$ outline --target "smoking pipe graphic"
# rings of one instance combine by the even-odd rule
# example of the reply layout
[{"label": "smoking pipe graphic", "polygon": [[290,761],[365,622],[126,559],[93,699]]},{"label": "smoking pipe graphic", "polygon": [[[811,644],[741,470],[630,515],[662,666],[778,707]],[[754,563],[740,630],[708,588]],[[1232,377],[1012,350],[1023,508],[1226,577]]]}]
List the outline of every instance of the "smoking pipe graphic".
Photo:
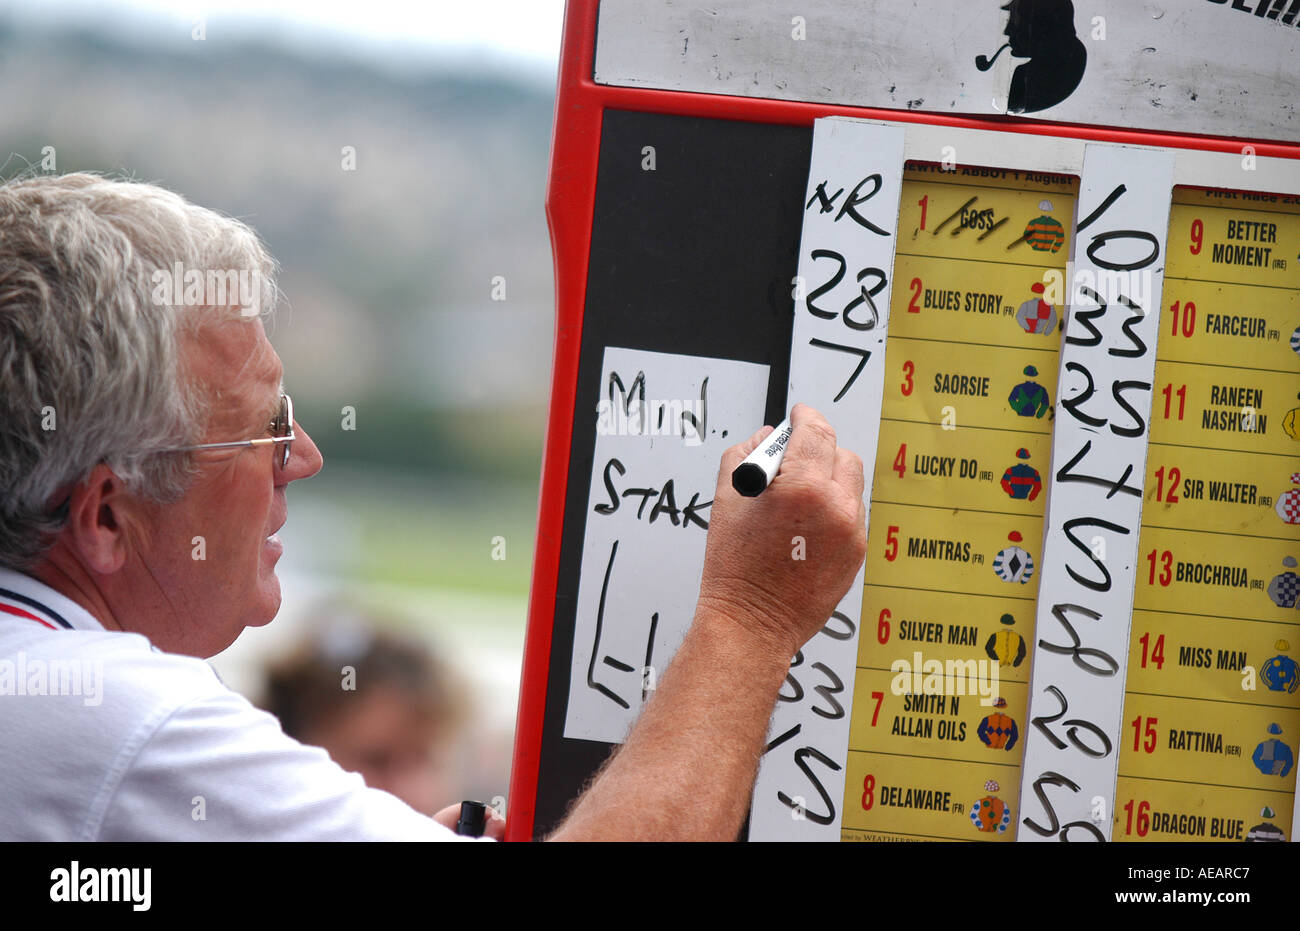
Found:
[{"label": "smoking pipe graphic", "polygon": [[992,57],[981,55],[976,57],[975,62],[977,69],[982,72],[985,72],[992,68],[993,64],[1003,51],[1009,48],[1011,43],[1008,42],[999,48]]}]

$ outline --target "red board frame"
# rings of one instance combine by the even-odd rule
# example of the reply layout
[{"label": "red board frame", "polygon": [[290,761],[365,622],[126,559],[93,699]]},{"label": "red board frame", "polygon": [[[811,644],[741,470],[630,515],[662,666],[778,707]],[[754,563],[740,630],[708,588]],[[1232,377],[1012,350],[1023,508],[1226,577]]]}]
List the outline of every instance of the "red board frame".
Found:
[{"label": "red board frame", "polygon": [[1250,144],[1258,156],[1300,160],[1300,145],[1248,139],[1123,130],[1013,118],[993,120],[916,112],[599,85],[593,79],[599,0],[566,0],[546,202],[556,278],[556,324],[551,395],[542,466],[538,524],[523,661],[509,801],[507,841],[526,841],[532,838],[552,640],[552,630],[568,476],[602,120],[605,108],[810,127],[816,119],[832,115],[913,123],[1075,138],[1084,140],[1237,153]]}]

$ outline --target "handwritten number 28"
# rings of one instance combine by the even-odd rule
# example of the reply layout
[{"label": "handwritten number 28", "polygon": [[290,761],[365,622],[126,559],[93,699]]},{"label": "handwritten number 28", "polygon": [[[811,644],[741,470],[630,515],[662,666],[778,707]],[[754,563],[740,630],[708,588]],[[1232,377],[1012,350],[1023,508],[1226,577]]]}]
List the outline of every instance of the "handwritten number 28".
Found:
[{"label": "handwritten number 28", "polygon": [[[838,313],[818,307],[814,301],[834,289],[843,279],[847,270],[847,263],[843,255],[835,251],[824,249],[815,249],[810,253],[814,261],[828,258],[836,262],[838,266],[830,279],[807,295],[805,302],[810,313],[822,319],[835,319],[838,315],[849,328],[860,331],[871,331],[879,322],[879,313],[874,298],[886,287],[888,280],[886,273],[878,267],[867,267],[858,272],[856,277],[860,293]],[[865,319],[855,320],[853,316],[855,310],[864,305],[867,309]],[[869,287],[863,283],[868,279],[874,279]]]}]

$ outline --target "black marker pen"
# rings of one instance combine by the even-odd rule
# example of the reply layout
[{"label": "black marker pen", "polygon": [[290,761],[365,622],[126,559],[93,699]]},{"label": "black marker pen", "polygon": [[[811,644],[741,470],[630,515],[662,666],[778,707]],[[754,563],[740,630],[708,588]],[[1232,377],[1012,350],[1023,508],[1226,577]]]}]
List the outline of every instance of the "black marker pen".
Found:
[{"label": "black marker pen", "polygon": [[484,833],[487,821],[486,809],[487,805],[481,801],[462,801],[460,813],[455,831],[458,835],[474,837],[481,837]]},{"label": "black marker pen", "polygon": [[760,494],[776,476],[784,456],[793,429],[791,421],[788,416],[732,473],[732,487],[743,496],[754,497]]}]

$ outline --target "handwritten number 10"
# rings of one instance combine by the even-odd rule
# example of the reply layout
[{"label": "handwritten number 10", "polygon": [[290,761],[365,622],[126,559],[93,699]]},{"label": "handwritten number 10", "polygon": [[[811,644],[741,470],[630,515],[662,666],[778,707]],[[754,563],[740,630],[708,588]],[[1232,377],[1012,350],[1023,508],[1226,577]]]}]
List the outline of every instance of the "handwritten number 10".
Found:
[{"label": "handwritten number 10", "polygon": [[[1155,262],[1161,253],[1159,239],[1151,232],[1139,230],[1113,230],[1093,236],[1086,251],[1088,257],[1099,267],[1114,271],[1129,271],[1143,269]],[[1107,243],[1120,239],[1130,239],[1148,242],[1152,250],[1149,255],[1138,261],[1130,263],[1116,263],[1099,258],[1098,254]],[[1104,200],[1099,207],[1077,225],[1076,232],[1081,233],[1104,214],[1115,202],[1127,192],[1127,185],[1119,184]]]}]

